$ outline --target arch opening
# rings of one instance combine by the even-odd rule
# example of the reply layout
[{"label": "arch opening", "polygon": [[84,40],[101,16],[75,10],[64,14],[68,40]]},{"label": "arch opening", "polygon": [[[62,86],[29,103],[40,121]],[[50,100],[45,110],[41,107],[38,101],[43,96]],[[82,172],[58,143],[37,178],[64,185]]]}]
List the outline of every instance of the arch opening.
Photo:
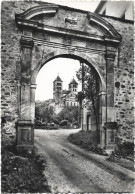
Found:
[{"label": "arch opening", "polygon": [[[100,135],[99,126],[99,116],[101,116],[99,108],[99,95],[97,98],[98,103],[97,101],[96,104],[96,110],[94,110],[91,114],[91,123],[89,122],[88,124],[87,119],[88,115],[90,115],[90,105],[92,108],[92,103],[88,97],[85,97],[85,99],[83,99],[83,105],[80,105],[84,107],[82,108],[81,106],[79,111],[82,112],[83,115],[81,123],[79,123],[83,130],[97,130],[99,135]],[[73,55],[69,54],[62,54],[64,55],[59,55],[50,58],[42,64],[41,65],[40,67],[37,76],[41,72],[43,68],[51,63],[51,61],[54,61],[58,59],[70,59],[77,60],[79,65],[78,67],[78,71],[81,64],[84,64],[85,68],[86,66],[88,71],[90,68],[96,77],[96,82],[97,80],[96,87],[98,94],[100,93],[102,83],[101,76],[96,70],[93,65],[92,65],[86,60],[78,56]],[[53,100],[49,102],[58,110],[62,110],[64,107],[68,107],[78,106],[79,102],[76,101],[72,102],[66,99],[63,100],[63,102],[57,102],[57,106],[56,104],[56,100],[60,99],[60,96],[55,98],[54,94],[53,96]],[[75,93],[75,95],[79,94],[79,92],[77,93],[74,87],[70,97],[72,100],[72,93]],[[66,66],[68,64],[63,64],[63,66]],[[55,72],[56,76],[58,72]],[[96,115],[94,111],[98,111],[96,113]],[[80,92],[82,92],[82,87],[81,90]],[[59,113],[57,111],[55,112]],[[45,122],[45,120],[42,121]],[[58,84],[60,84],[59,82]],[[68,77],[68,74],[67,75]],[[75,104],[76,102],[76,105]],[[90,119],[89,120],[90,122]],[[50,124],[50,121],[49,122]]]}]

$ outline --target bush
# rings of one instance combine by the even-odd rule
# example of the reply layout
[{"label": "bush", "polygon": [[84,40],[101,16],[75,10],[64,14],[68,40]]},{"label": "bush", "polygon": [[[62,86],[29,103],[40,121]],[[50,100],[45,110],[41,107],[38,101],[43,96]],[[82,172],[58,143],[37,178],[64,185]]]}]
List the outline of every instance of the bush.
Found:
[{"label": "bush", "polygon": [[117,145],[114,151],[114,154],[118,156],[120,156],[124,158],[126,158],[134,155],[134,143],[132,142],[123,142],[117,141]]},{"label": "bush", "polygon": [[86,150],[92,151],[98,154],[103,155],[107,155],[107,154],[104,149],[99,146],[98,147],[97,139],[97,135],[95,131],[79,131],[79,132],[74,134],[70,134],[68,137],[68,140],[74,144],[78,145],[83,148],[88,149]]},{"label": "bush", "polygon": [[59,129],[59,126],[55,125],[53,126],[48,126],[47,129],[48,130],[52,129],[51,130]]},{"label": "bush", "polygon": [[60,122],[60,126],[67,126],[68,125],[68,121],[67,120],[63,120]]},{"label": "bush", "polygon": [[75,125],[79,126],[79,124],[76,120],[74,123],[73,121],[73,125]]},{"label": "bush", "polygon": [[45,125],[35,125],[35,129],[46,129],[48,127]]},{"label": "bush", "polygon": [[39,156],[37,156],[35,152],[31,153],[32,154],[21,151],[23,152],[18,153],[15,151],[15,147],[10,147],[6,148],[2,148],[2,164],[1,179],[1,183],[2,193],[30,193],[45,192],[50,192],[50,189],[47,183],[47,181],[43,173],[45,167],[43,161],[44,160],[41,160]]},{"label": "bush", "polygon": [[57,119],[53,119],[53,122],[58,125],[59,125],[59,121]]}]

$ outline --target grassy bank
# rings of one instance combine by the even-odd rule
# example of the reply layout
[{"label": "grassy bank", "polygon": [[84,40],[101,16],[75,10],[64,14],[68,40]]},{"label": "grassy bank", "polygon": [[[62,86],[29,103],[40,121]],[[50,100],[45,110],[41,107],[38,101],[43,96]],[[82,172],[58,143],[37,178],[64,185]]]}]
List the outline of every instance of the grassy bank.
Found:
[{"label": "grassy bank", "polygon": [[44,163],[36,153],[36,151],[35,150],[32,154],[24,152],[18,154],[16,150],[15,151],[15,146],[11,146],[6,148],[2,148],[2,153],[1,178],[1,187],[2,193],[28,193],[35,193],[39,192],[41,193],[50,192],[50,189],[47,183],[47,181],[43,173],[44,169],[45,169],[45,165]]},{"label": "grassy bank", "polygon": [[123,142],[125,143],[117,142],[117,143],[116,147],[112,153],[109,156],[104,149],[99,146],[98,147],[96,132],[88,131],[79,131],[79,132],[74,134],[70,134],[68,137],[68,140],[72,143],[78,145],[78,146],[90,151],[91,151],[97,154],[107,156],[106,159],[111,162],[116,163],[121,166],[128,169],[133,171],[134,169],[134,144],[131,142]]},{"label": "grassy bank", "polygon": [[95,131],[79,131],[79,132],[74,134],[70,134],[68,137],[68,140],[72,143],[77,145],[87,150],[92,151],[98,154],[103,155],[108,155],[105,151],[104,149],[99,146],[98,145],[97,140],[97,136]]}]

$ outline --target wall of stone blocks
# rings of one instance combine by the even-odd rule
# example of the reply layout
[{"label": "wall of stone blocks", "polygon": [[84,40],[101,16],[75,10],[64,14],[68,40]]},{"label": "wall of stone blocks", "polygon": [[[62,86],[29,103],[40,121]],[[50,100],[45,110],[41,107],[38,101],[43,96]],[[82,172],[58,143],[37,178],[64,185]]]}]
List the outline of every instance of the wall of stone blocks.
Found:
[{"label": "wall of stone blocks", "polygon": [[38,4],[31,2],[27,2],[17,1],[14,2],[10,1],[2,1],[1,6],[1,72],[2,70],[1,77],[1,106],[2,128],[2,138],[6,144],[10,140],[11,142],[15,142],[15,137],[16,131],[15,124],[19,117],[19,100],[18,102],[19,94],[19,89],[20,79],[21,63],[20,56],[21,58],[20,47],[20,40],[22,33],[17,27],[15,21],[15,13],[19,13],[18,14],[23,12],[27,9],[35,5],[35,6]]},{"label": "wall of stone blocks", "polygon": [[[39,2],[29,1],[25,2],[21,1],[3,1],[1,5],[1,71],[2,69],[1,78],[1,105],[2,127],[2,131],[3,139],[15,141],[15,135],[16,131],[15,124],[19,117],[19,96],[20,92],[19,88],[20,84],[21,70],[21,59],[20,44],[20,40],[22,33],[17,27],[15,21],[15,13],[21,13],[33,6],[39,5]],[[123,22],[112,18],[102,17],[106,20],[112,24],[117,31],[121,34],[122,38],[122,42],[119,49],[119,60],[115,68],[115,98],[116,116],[116,120],[119,124],[119,134],[122,138],[126,138],[130,140],[133,138],[133,113],[134,109],[133,105],[134,83],[133,76],[134,78],[133,65],[134,60],[133,57],[134,53],[133,48],[133,24]]]},{"label": "wall of stone blocks", "polygon": [[134,26],[132,22],[128,21],[124,22],[116,19],[115,18],[103,17],[107,21],[114,26],[114,27],[122,37],[122,41],[119,47],[118,61],[117,62],[115,66],[115,92],[114,90],[115,98],[116,118],[117,123],[118,121],[119,127],[119,131],[118,129],[119,137],[120,137],[124,140],[125,139],[131,140],[133,139],[134,119]]}]

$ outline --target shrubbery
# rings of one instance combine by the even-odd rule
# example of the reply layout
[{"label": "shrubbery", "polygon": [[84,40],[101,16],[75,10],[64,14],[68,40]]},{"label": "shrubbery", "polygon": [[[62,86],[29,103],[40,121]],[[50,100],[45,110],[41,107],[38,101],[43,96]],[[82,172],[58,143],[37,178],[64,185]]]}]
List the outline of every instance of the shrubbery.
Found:
[{"label": "shrubbery", "polygon": [[99,146],[98,145],[96,131],[79,131],[79,132],[74,134],[70,134],[68,137],[68,140],[73,143],[90,151],[92,151],[98,154],[103,155],[108,155],[105,151],[104,149]]},{"label": "shrubbery", "polygon": [[2,193],[25,193],[32,192],[30,193],[45,192],[50,192],[50,190],[48,186],[47,181],[43,173],[45,167],[42,159],[33,152],[32,154],[28,154],[27,152],[22,152],[18,154],[15,150],[15,147],[8,147],[8,149],[2,148],[2,160],[1,183]]},{"label": "shrubbery", "polygon": [[122,158],[120,157],[125,158],[132,160],[134,160],[134,143],[132,142],[122,142],[117,139],[117,144],[113,152],[112,151],[112,156],[116,156]]},{"label": "shrubbery", "polygon": [[68,126],[68,121],[67,120],[63,120],[60,122],[60,126],[64,127],[62,126]]}]

